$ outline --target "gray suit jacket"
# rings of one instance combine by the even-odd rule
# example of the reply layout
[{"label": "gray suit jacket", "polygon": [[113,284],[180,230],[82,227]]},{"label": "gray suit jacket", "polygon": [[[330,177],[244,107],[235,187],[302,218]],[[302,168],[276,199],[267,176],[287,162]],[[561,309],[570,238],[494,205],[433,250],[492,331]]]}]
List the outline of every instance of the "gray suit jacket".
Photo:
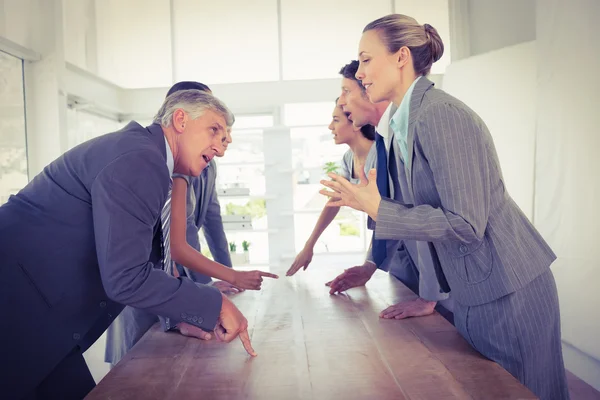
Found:
[{"label": "gray suit jacket", "polygon": [[547,270],[556,257],[550,248],[506,191],[498,159],[491,135],[482,120],[466,105],[442,91],[434,88],[432,81],[422,78],[417,83],[411,96],[408,141],[409,162],[412,167],[407,180],[416,205],[404,205],[400,202],[383,199],[378,212],[375,234],[377,239],[412,239],[433,242],[439,258],[440,265],[452,291],[453,300],[469,306],[484,304],[518,290]]},{"label": "gray suit jacket", "polygon": [[[221,215],[221,210],[216,191],[216,182],[217,170],[215,161],[211,160],[200,176],[192,178],[188,191],[192,191],[196,200],[193,208],[193,212],[188,214],[186,238],[189,244],[197,250],[201,250],[198,234],[199,229],[202,228],[210,250],[216,262],[232,268],[232,264],[228,248],[228,242],[224,230]],[[187,275],[194,281],[205,284],[210,282],[211,278],[207,276],[183,267]]]},{"label": "gray suit jacket", "polygon": [[102,136],[75,147],[50,164],[21,191],[0,208],[0,319],[9,323],[11,328],[0,330],[0,357],[10,368],[10,374],[0,375],[0,391],[6,398],[19,398],[33,390],[68,353],[77,347],[83,352],[101,335],[126,304],[177,320],[185,320],[207,330],[214,329],[220,310],[222,298],[218,290],[205,286],[200,287],[187,278],[175,279],[162,271],[160,261],[160,242],[157,234],[160,224],[160,213],[167,197],[170,179],[166,161],[165,139],[161,127],[154,124],[146,129],[133,121],[120,131]]},{"label": "gray suit jacket", "polygon": [[[425,243],[418,243],[413,240],[404,240],[386,240],[386,257],[382,264],[379,268],[391,273],[422,298],[431,301],[439,301],[446,300],[444,304],[446,308],[451,309],[448,293],[441,292],[435,272],[425,267],[429,260],[421,260],[419,254],[431,253]],[[393,133],[389,132],[390,106],[382,116],[378,127],[379,133],[386,136],[386,141],[391,141],[390,145],[395,159],[390,161],[391,151],[387,151],[388,176],[390,192],[390,197],[399,201],[404,204],[412,204],[412,199],[409,197],[404,165],[399,154],[401,154],[397,140],[391,140]],[[366,257],[368,261],[374,262],[371,246]],[[368,221],[368,227],[373,230],[376,224],[369,216]],[[417,249],[421,244],[426,248]]]}]

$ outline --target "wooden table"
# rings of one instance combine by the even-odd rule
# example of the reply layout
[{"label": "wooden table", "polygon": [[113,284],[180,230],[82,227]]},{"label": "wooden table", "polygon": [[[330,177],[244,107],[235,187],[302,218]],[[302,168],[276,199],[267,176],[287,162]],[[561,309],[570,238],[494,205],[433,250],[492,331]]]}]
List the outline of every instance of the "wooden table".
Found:
[{"label": "wooden table", "polygon": [[531,399],[536,397],[500,366],[476,353],[449,322],[436,313],[430,316],[403,320],[383,320],[378,317],[379,311],[399,301],[411,299],[416,296],[392,276],[378,271],[365,287],[352,289],[342,295],[330,296],[324,284],[342,270],[336,269],[311,269],[294,277],[265,282],[261,292],[246,292],[232,297],[249,321],[252,343],[259,356],[255,358],[248,357],[238,339],[230,344],[186,338],[176,333],[164,333],[155,325],[114,369],[100,382],[86,399],[413,399]]}]

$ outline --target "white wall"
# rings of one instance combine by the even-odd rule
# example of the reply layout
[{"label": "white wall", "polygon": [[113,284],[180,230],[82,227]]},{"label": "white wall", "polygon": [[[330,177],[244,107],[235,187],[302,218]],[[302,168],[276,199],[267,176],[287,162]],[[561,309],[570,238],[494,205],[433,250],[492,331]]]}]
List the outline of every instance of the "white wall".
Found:
[{"label": "white wall", "polygon": [[537,5],[537,59],[538,71],[537,110],[536,185],[535,219],[537,226],[559,257],[553,266],[559,292],[563,332],[563,340],[572,346],[565,346],[565,358],[569,369],[600,390],[600,292],[597,287],[600,280],[600,209],[598,205],[600,198],[600,158],[597,153],[600,148],[600,114],[598,110],[600,87],[600,81],[597,77],[600,66],[600,44],[597,33],[597,26],[600,19],[600,2],[593,0],[538,0]]},{"label": "white wall", "polygon": [[[427,23],[433,26],[438,32],[444,44],[444,52],[442,58],[435,63],[432,68],[432,73],[437,74],[443,74],[451,61],[452,55],[451,56],[452,49],[450,36],[449,0],[394,0],[394,12],[411,16],[416,19],[418,23],[423,24]],[[377,17],[383,16],[383,13]]]},{"label": "white wall", "polygon": [[95,4],[98,75],[125,88],[168,86],[172,84],[172,54],[171,41],[170,2],[166,0],[97,0]]},{"label": "white wall", "polygon": [[535,20],[535,0],[468,0],[470,43],[470,54],[474,56],[502,48],[529,41],[535,40],[536,29]]},{"label": "white wall", "polygon": [[448,66],[443,82],[443,89],[461,100],[478,113],[487,125],[493,137],[500,161],[507,189],[514,200],[531,220],[533,213],[534,173],[534,142],[536,109],[535,105],[536,95],[536,71],[535,42],[529,42],[461,60]]},{"label": "white wall", "polygon": [[97,74],[96,24],[95,9],[95,0],[63,0],[64,39],[65,57],[66,61],[78,67]]}]

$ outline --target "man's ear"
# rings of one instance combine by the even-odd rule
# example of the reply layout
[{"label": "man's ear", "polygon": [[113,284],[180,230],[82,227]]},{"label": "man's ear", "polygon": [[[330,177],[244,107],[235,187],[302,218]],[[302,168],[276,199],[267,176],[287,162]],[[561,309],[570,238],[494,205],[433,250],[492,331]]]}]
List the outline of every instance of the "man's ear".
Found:
[{"label": "man's ear", "polygon": [[179,134],[184,132],[188,119],[187,113],[182,109],[176,109],[173,114],[172,119],[172,124],[175,131]]}]

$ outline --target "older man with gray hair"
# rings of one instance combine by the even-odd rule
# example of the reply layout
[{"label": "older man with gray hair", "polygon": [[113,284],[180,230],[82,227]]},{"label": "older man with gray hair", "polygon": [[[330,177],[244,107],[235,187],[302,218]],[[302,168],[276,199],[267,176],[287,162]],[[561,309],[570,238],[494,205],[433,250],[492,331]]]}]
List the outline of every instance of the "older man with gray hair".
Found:
[{"label": "older man with gray hair", "polygon": [[232,115],[223,103],[210,94],[195,90],[176,92],[166,99],[153,124],[145,128],[134,121],[115,133],[104,135],[75,147],[50,164],[21,191],[0,208],[0,250],[2,270],[0,277],[0,318],[18,329],[0,329],[0,346],[3,362],[10,366],[10,373],[0,376],[0,392],[7,398],[42,398],[81,399],[95,386],[82,354],[106,329],[123,308],[128,305],[211,331],[228,343],[239,335],[247,351],[254,355],[247,332],[247,321],[238,309],[215,288],[196,284],[186,278],[175,278],[162,271],[163,252],[161,213],[169,197],[172,173],[197,176],[220,150]]},{"label": "older man with gray hair", "polygon": [[[187,217],[186,242],[196,251],[200,252],[200,244],[198,236],[198,230],[203,229],[210,249],[215,261],[232,269],[232,264],[221,217],[221,211],[216,192],[216,167],[215,160],[211,160],[198,177],[186,178],[188,182],[187,199]],[[149,312],[131,307],[126,307],[109,327],[106,333],[105,362],[116,365],[122,358],[158,320],[157,316]],[[210,277],[177,263],[177,270],[179,275],[186,276],[196,283],[214,285],[224,294],[236,293],[242,290],[225,281],[213,282]],[[165,330],[177,330],[187,336],[191,336],[203,339],[210,339],[211,335],[201,329],[183,321],[174,326],[165,318],[161,318],[162,325]],[[167,91],[166,98],[177,92],[187,90],[198,90],[213,94],[208,86],[199,82],[183,81],[175,84]],[[232,141],[229,133],[232,122],[227,121],[228,127],[222,151],[217,153],[216,157],[222,157],[228,145]],[[171,240],[171,253],[182,244]],[[163,234],[171,230],[164,229]]]}]

